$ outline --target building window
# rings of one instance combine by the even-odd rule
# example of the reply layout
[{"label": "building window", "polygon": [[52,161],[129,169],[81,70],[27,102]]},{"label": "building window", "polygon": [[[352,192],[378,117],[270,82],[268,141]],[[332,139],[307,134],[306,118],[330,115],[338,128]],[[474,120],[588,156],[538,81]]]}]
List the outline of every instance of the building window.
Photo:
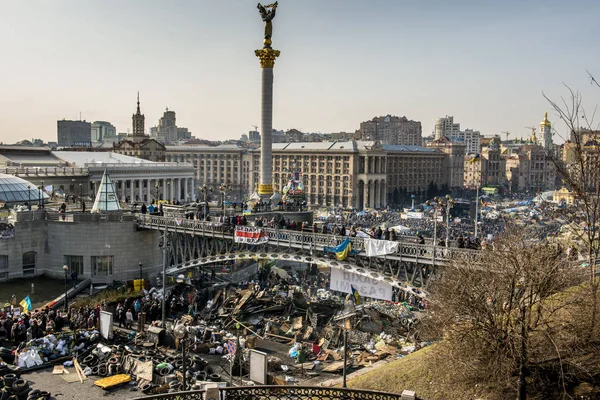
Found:
[{"label": "building window", "polygon": [[91,256],[91,264],[92,276],[100,276],[98,277],[107,276],[111,276],[113,272],[113,262],[114,256]]},{"label": "building window", "polygon": [[83,256],[69,255],[65,255],[64,258],[64,262],[69,268],[69,274],[76,273],[80,276],[84,275],[83,274]]},{"label": "building window", "polygon": [[22,262],[23,266],[23,274],[24,276],[29,275],[33,275],[35,274],[36,264],[36,253],[35,251],[32,251],[24,253],[23,254]]},{"label": "building window", "polygon": [[8,267],[8,256],[6,255],[0,255],[0,280],[7,280],[9,276]]}]

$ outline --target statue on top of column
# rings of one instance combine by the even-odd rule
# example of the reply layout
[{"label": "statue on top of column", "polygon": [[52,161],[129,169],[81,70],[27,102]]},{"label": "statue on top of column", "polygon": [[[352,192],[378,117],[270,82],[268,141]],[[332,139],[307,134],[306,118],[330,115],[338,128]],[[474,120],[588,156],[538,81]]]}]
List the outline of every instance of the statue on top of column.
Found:
[{"label": "statue on top of column", "polygon": [[272,35],[272,22],[271,22],[274,18],[276,13],[276,9],[278,4],[276,1],[275,3],[263,6],[259,2],[257,6],[259,10],[262,19],[265,23],[264,44],[264,48],[270,48],[272,43],[271,39]]}]

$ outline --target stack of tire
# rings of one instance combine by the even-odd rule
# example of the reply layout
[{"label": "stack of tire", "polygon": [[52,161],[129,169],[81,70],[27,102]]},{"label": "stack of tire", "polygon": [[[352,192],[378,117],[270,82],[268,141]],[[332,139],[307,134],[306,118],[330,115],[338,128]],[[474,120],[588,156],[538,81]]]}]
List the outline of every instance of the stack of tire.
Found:
[{"label": "stack of tire", "polygon": [[50,393],[38,390],[32,390],[27,381],[19,378],[16,374],[10,373],[4,373],[8,370],[0,366],[0,390],[0,400],[48,400],[50,397]]}]

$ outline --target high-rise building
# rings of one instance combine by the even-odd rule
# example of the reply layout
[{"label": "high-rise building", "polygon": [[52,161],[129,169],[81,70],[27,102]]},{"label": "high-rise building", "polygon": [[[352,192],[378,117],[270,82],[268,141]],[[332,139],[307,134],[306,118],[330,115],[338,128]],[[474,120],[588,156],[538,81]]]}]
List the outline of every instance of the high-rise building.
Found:
[{"label": "high-rise building", "polygon": [[453,116],[447,116],[445,117],[436,119],[434,134],[434,138],[438,140],[441,136],[445,136],[453,141],[462,141],[465,145],[467,154],[480,154],[480,143],[481,135],[479,131],[475,131],[471,129],[460,130],[460,124],[453,121]]},{"label": "high-rise building", "polygon": [[185,140],[193,138],[191,132],[189,132],[188,128],[181,127],[177,127],[177,140]]},{"label": "high-rise building", "polygon": [[117,136],[116,129],[110,122],[104,121],[94,121],[91,125],[91,138],[92,142],[110,142],[116,140]]},{"label": "high-rise building", "polygon": [[409,120],[405,117],[401,117],[386,115],[387,116],[376,117],[369,121],[362,122],[358,131],[359,135],[362,140],[377,140],[384,144],[422,146],[422,127],[420,121]]},{"label": "high-rise building", "polygon": [[63,120],[65,119],[57,121],[57,136],[58,146],[64,147],[79,146],[90,146],[92,141],[91,130],[91,123],[84,121]]},{"label": "high-rise building", "polygon": [[177,142],[177,136],[176,115],[174,111],[169,111],[168,107],[161,118],[160,118],[157,131],[157,140],[163,143],[173,143]]},{"label": "high-rise building", "polygon": [[447,117],[438,118],[436,119],[434,135],[434,140],[440,139],[442,136],[446,136],[448,138],[452,138],[458,136],[460,132],[460,123],[454,123],[453,116],[445,116]]}]

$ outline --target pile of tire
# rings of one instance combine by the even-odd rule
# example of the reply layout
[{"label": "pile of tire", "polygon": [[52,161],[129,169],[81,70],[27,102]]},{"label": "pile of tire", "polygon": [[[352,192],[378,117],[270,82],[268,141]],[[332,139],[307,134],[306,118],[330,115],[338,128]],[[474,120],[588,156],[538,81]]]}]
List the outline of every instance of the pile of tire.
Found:
[{"label": "pile of tire", "polygon": [[0,374],[3,374],[0,378],[0,400],[48,400],[50,397],[50,393],[45,391],[33,390],[32,389],[27,381],[19,378],[19,376],[13,373],[6,373],[7,369],[1,366],[0,367]]}]

